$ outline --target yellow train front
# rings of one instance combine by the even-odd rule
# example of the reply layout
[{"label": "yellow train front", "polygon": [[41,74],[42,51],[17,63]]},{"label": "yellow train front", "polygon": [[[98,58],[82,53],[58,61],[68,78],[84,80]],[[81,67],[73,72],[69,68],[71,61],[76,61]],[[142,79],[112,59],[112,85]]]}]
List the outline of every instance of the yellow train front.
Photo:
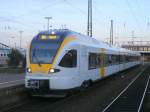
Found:
[{"label": "yellow train front", "polygon": [[63,29],[53,29],[55,30],[45,31],[41,32],[35,36],[32,40],[29,48],[27,54],[27,70],[25,80],[25,85],[28,90],[35,96],[58,96],[65,95],[65,93],[77,89],[81,87],[86,87],[90,85],[90,83],[108,76],[120,71],[134,66],[140,63],[138,59],[140,55],[137,53],[133,53],[124,49],[112,47],[102,42],[100,42],[94,39],[69,30]]}]

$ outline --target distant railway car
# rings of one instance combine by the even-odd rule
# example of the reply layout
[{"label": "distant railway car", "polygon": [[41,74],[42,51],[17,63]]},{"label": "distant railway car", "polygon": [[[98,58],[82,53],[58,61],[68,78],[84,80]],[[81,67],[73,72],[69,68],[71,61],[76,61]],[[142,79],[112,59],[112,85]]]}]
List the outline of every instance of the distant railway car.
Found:
[{"label": "distant railway car", "polygon": [[140,59],[139,61],[140,54],[135,52],[124,49],[111,46],[103,42],[100,42],[95,39],[66,29],[55,29],[53,30],[41,32],[34,37],[32,41],[28,50],[27,61],[27,70],[25,80],[25,85],[32,93],[32,95],[38,96],[61,95],[72,90],[80,88],[84,88],[88,87],[91,83],[104,78],[118,72],[134,66],[140,64]]}]

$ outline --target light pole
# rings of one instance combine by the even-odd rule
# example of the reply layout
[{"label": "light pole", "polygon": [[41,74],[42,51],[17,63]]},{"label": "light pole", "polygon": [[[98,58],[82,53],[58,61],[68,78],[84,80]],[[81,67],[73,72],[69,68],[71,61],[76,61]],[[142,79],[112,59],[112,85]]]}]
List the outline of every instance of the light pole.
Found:
[{"label": "light pole", "polygon": [[49,26],[50,28],[49,24],[49,20],[53,18],[51,17],[45,17],[46,20],[47,18],[47,29],[49,32]]},{"label": "light pole", "polygon": [[92,0],[88,0],[88,17],[87,30],[87,35],[91,37],[92,37]]},{"label": "light pole", "polygon": [[111,20],[111,24],[110,31],[110,43],[112,46],[114,42],[112,41],[114,41],[113,36],[113,20]]},{"label": "light pole", "polygon": [[21,30],[19,31],[20,35],[20,48],[21,50],[22,39],[22,35],[23,31]]}]

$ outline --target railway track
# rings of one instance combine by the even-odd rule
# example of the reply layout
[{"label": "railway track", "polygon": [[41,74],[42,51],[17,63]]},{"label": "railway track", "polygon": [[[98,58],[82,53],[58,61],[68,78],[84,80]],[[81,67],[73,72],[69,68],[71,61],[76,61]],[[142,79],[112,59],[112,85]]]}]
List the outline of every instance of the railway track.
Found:
[{"label": "railway track", "polygon": [[150,76],[150,70],[147,66],[146,70],[141,71],[129,84],[113,101],[101,112],[140,112],[141,110],[145,95],[146,92],[149,84]]},{"label": "railway track", "polygon": [[[77,110],[69,110],[70,106],[70,102],[76,102],[76,100],[81,99],[87,95],[92,96],[88,94],[94,94],[91,92],[96,91],[97,91],[97,88],[100,88],[107,84],[111,83],[115,84],[112,82],[117,79],[118,80],[124,80],[128,78],[129,74],[131,74],[130,76],[130,80],[134,78],[135,78],[136,75],[132,75],[135,74],[136,74],[140,71],[139,67],[137,67],[138,69],[127,70],[123,72],[120,73],[120,75],[113,76],[109,78],[107,78],[101,81],[96,84],[95,84],[83,93],[84,92],[80,92],[72,95],[66,98],[60,99],[52,98],[48,99],[42,98],[33,98],[28,100],[28,101],[17,104],[12,107],[8,109],[8,108],[3,111],[4,112],[50,112],[48,111],[54,112],[52,111],[58,112],[62,111],[62,107],[64,110],[64,112],[77,112]],[[76,107],[80,112],[84,112],[84,111],[86,109],[81,108],[77,105],[81,105],[82,104],[75,103]],[[66,110],[64,109],[67,104],[67,108]],[[92,112],[90,110],[88,111],[87,110],[85,112]],[[84,106],[88,108],[87,105],[85,104],[86,106]],[[123,82],[121,81],[120,81],[118,82]],[[121,85],[126,85],[124,84],[123,84]],[[123,76],[124,78],[121,77]],[[116,110],[115,112],[117,112]],[[99,93],[98,94],[99,96]],[[108,97],[107,98],[108,100]]]},{"label": "railway track", "polygon": [[147,91],[145,92],[145,96],[143,104],[141,111],[142,112],[150,112],[150,82],[147,88]]}]

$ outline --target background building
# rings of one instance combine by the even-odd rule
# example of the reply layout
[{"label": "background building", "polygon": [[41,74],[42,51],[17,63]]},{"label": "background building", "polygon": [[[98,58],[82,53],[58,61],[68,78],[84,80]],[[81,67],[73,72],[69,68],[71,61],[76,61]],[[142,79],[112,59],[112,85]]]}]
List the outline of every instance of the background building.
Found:
[{"label": "background building", "polygon": [[2,43],[0,43],[0,66],[7,66],[8,55],[10,54],[11,50],[12,49],[8,46]]},{"label": "background building", "polygon": [[10,55],[11,49],[5,48],[0,48],[0,65],[2,66],[6,66],[7,65],[8,55],[9,53]]},{"label": "background building", "polygon": [[[7,66],[9,65],[7,65],[8,57],[8,56],[11,52],[13,48],[6,45],[2,43],[0,43],[0,67]],[[17,49],[25,58],[26,52],[26,50],[21,48],[14,48]]]},{"label": "background building", "polygon": [[137,52],[141,53],[142,57],[141,58],[142,61],[146,62],[150,62],[150,41],[129,41],[127,42],[123,42],[122,47],[133,51],[137,51]]}]

